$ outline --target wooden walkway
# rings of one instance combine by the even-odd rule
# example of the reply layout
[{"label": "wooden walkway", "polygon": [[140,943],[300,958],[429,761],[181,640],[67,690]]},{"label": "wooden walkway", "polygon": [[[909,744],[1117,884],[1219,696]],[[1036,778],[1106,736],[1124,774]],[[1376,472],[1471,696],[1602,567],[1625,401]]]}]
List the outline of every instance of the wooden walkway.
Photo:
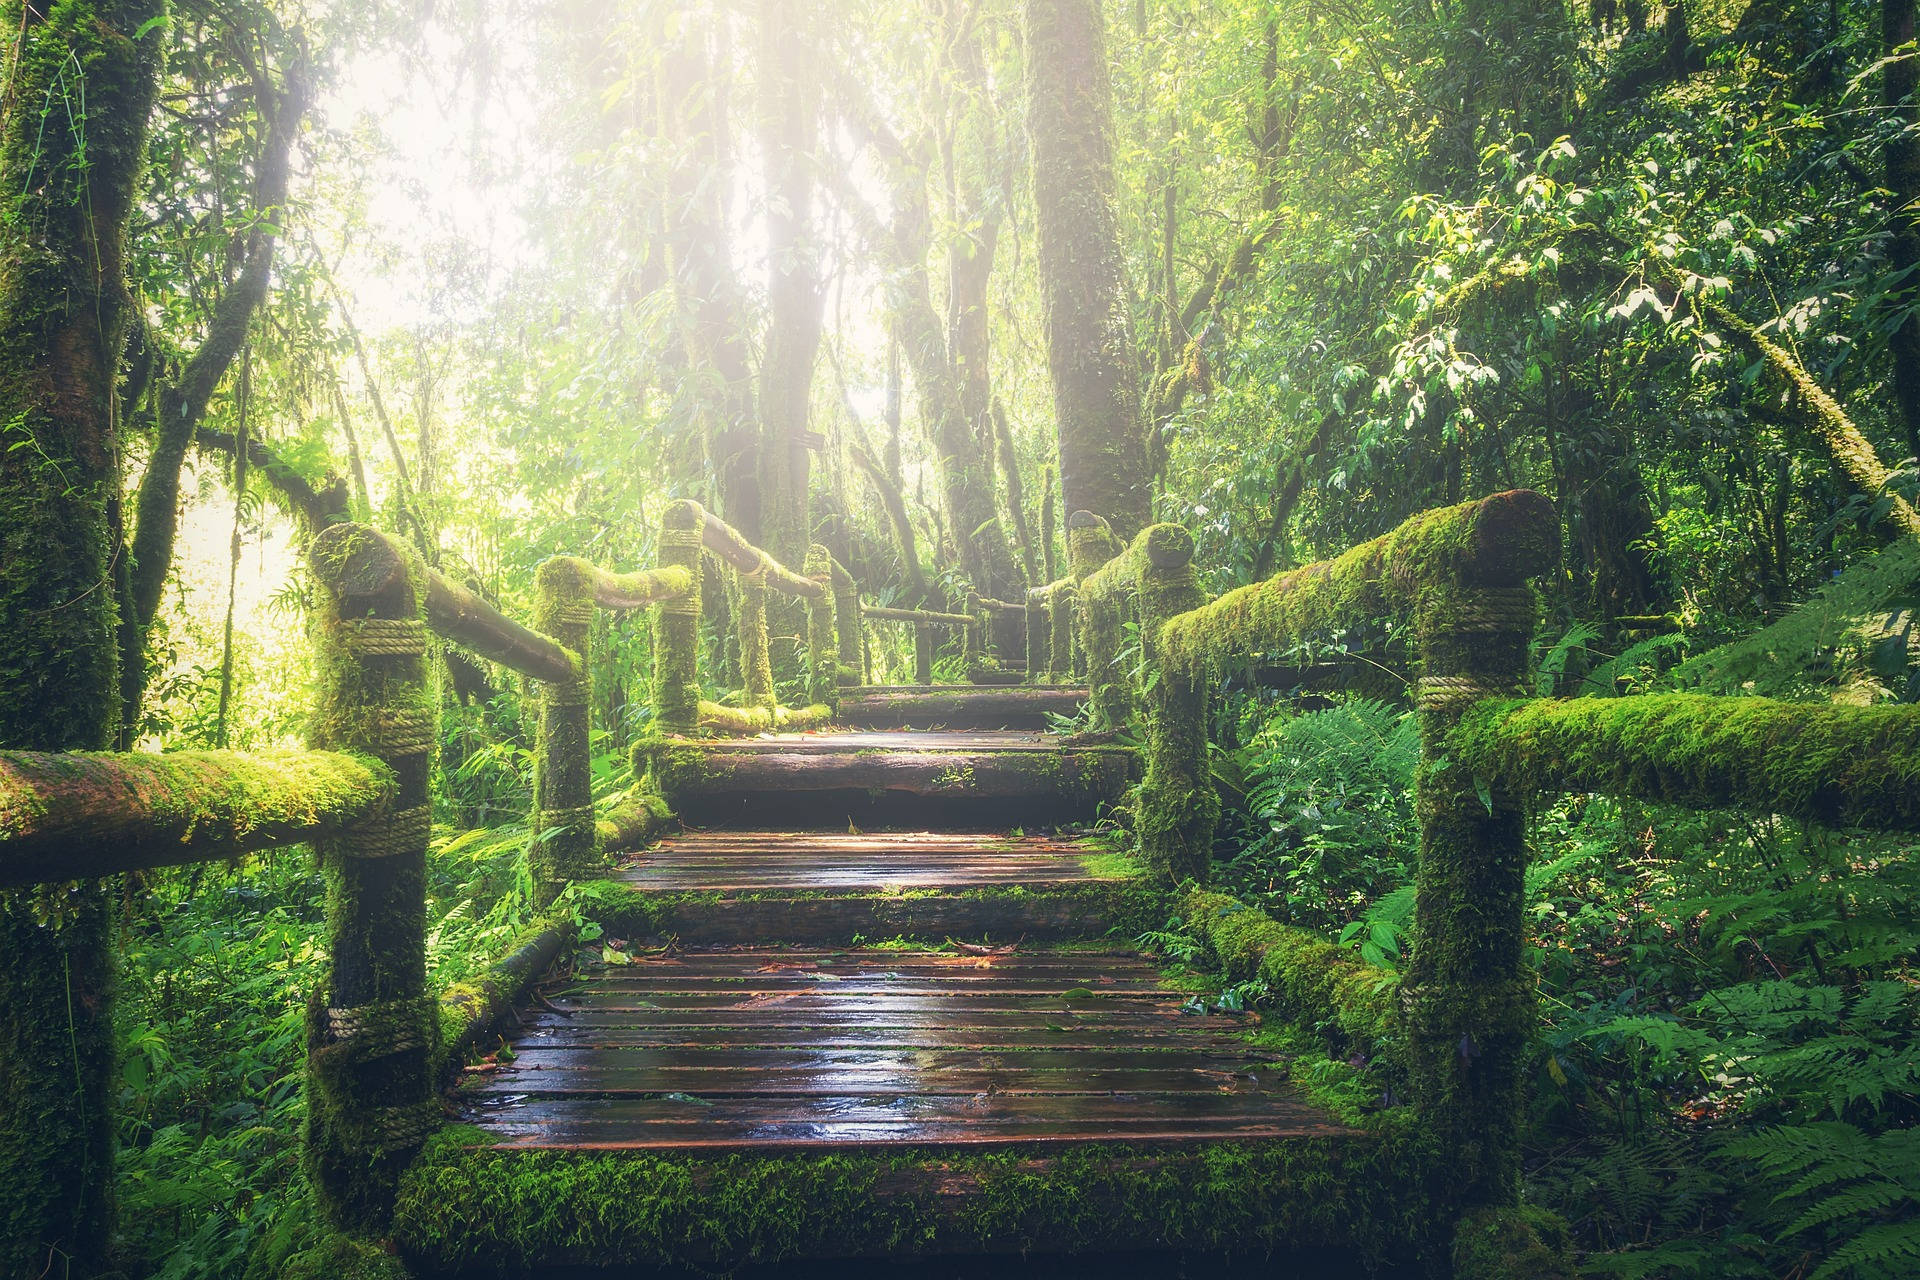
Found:
[{"label": "wooden walkway", "polygon": [[1051,837],[942,832],[810,833],[708,831],[676,835],[627,858],[611,879],[642,890],[731,893],[787,889],[825,891],[912,889],[962,889],[990,885],[1055,886],[1121,877],[1101,873],[1098,857],[1082,842]]},{"label": "wooden walkway", "polygon": [[[454,1098],[482,1165],[445,1165],[456,1211],[532,1224],[499,1240],[519,1266],[621,1266],[652,1257],[723,1270],[748,1260],[1160,1246],[1167,1221],[1200,1212],[1187,1237],[1209,1236],[1224,1209],[1194,1209],[1208,1195],[1261,1199],[1248,1245],[1347,1248],[1374,1210],[1362,1207],[1370,1140],[1310,1101],[1290,1080],[1288,1062],[1251,1040],[1249,1020],[1205,1012],[1129,942],[1167,917],[1166,897],[1128,860],[1060,830],[1095,815],[1133,776],[1132,752],[1014,730],[872,731],[673,741],[677,812],[708,810],[710,826],[670,836],[618,864],[590,911],[620,942],[616,963],[586,964],[522,1009],[509,1050],[468,1069]],[[686,1191],[689,1207],[726,1203],[742,1220],[722,1242],[697,1227],[706,1209],[607,1213],[608,1186],[656,1197],[663,1178]],[[849,822],[843,802],[886,795],[897,831]],[[1218,1159],[1283,1173],[1231,1191],[1214,1175]],[[1309,1226],[1285,1188],[1319,1168]],[[466,1169],[505,1169],[525,1168],[527,1181],[467,1180]],[[475,1249],[468,1264],[505,1265],[495,1248]],[[1047,818],[1016,830],[1023,809]],[[1070,1167],[1077,1186],[1049,1184]]]},{"label": "wooden walkway", "polygon": [[1251,1048],[1232,1019],[1181,1013],[1186,995],[1165,989],[1154,966],[1135,955],[1109,952],[1047,952],[983,956],[923,951],[747,949],[658,958],[598,971],[529,1019],[509,1065],[478,1074],[463,1092],[470,1119],[503,1147],[764,1149],[902,1143],[924,1146],[1015,1142],[1189,1142],[1341,1133],[1343,1129],[1294,1093],[1273,1054]]}]

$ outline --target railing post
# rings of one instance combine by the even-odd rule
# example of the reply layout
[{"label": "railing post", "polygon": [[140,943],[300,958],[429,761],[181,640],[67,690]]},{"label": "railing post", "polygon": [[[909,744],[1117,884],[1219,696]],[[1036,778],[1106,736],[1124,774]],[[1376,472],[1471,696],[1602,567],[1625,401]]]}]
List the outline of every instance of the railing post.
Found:
[{"label": "railing post", "polygon": [[921,686],[929,686],[932,682],[932,642],[928,624],[916,621],[913,625],[914,637],[915,683]]},{"label": "railing post", "polygon": [[1422,666],[1417,700],[1423,757],[1416,791],[1421,837],[1414,947],[1402,987],[1414,1099],[1425,1131],[1441,1144],[1438,1196],[1462,1209],[1513,1203],[1518,1190],[1521,1098],[1526,1049],[1535,1014],[1533,986],[1524,963],[1524,873],[1528,859],[1522,808],[1500,783],[1475,779],[1467,768],[1446,758],[1445,737],[1475,700],[1521,694],[1536,611],[1524,578],[1537,570],[1538,543],[1554,531],[1549,510],[1543,534],[1528,539],[1520,529],[1509,552],[1481,557],[1472,583],[1435,589],[1416,614]]},{"label": "railing post", "polygon": [[1064,579],[1055,587],[1048,604],[1049,655],[1048,682],[1055,684],[1067,684],[1072,682],[1075,672],[1074,616],[1076,610],[1077,592],[1071,579]]},{"label": "railing post", "polygon": [[1027,668],[1026,683],[1039,684],[1048,680],[1050,659],[1050,620],[1047,603],[1038,589],[1030,589],[1026,596],[1026,652]]},{"label": "railing post", "polygon": [[805,600],[809,662],[808,700],[812,705],[837,706],[839,685],[837,673],[840,651],[836,621],[836,594],[833,588],[833,559],[828,548],[815,542],[808,547],[803,564],[804,575],[822,587],[819,596]]},{"label": "railing post", "polygon": [[542,563],[536,573],[535,628],[559,643],[573,655],[576,673],[572,679],[539,682],[540,709],[535,766],[534,832],[528,855],[537,905],[548,906],[570,880],[590,877],[596,869],[595,823],[591,791],[590,639],[595,607],[591,566],[573,557],[553,557]]},{"label": "railing post", "polygon": [[865,684],[867,680],[863,647],[864,629],[862,623],[858,583],[849,571],[836,560],[832,562],[832,572],[839,671],[835,675],[839,683]]},{"label": "railing post", "polygon": [[1134,821],[1145,860],[1177,882],[1207,877],[1219,804],[1209,768],[1207,729],[1208,684],[1203,673],[1176,669],[1161,661],[1159,631],[1166,621],[1205,602],[1192,561],[1194,549],[1191,535],[1178,525],[1157,525],[1148,530],[1137,602],[1146,669],[1157,674],[1145,692],[1147,728],[1146,764]]},{"label": "railing post", "polygon": [[[1118,600],[1111,597],[1097,598],[1079,591],[1080,649],[1084,652],[1094,724],[1097,728],[1111,728],[1126,721],[1131,703],[1118,662],[1123,614]],[[1090,512],[1074,512],[1069,521],[1070,570],[1076,584],[1083,584],[1121,550],[1106,520]]]},{"label": "railing post", "polygon": [[763,567],[752,572],[734,571],[738,589],[737,629],[742,673],[743,702],[746,707],[764,707],[771,718],[777,705],[772,673],[768,625],[767,574]]},{"label": "railing post", "polygon": [[690,735],[698,730],[700,687],[698,673],[699,631],[702,603],[702,560],[704,513],[693,501],[677,500],[669,505],[663,517],[658,559],[663,566],[681,566],[688,570],[690,585],[686,594],[659,603],[655,617],[653,697],[655,723],[662,733]]},{"label": "railing post", "polygon": [[441,1120],[429,1070],[439,1028],[434,1003],[425,990],[425,862],[431,826],[428,781],[438,713],[426,679],[425,568],[413,554],[352,525],[334,525],[315,536],[308,557],[319,589],[312,630],[318,685],[308,739],[314,748],[372,755],[393,769],[398,786],[393,807],[317,844],[327,886],[325,906],[330,958],[324,993],[314,992],[309,1004],[304,1164],[330,1215],[339,1226],[377,1230],[389,1217],[399,1175]]}]

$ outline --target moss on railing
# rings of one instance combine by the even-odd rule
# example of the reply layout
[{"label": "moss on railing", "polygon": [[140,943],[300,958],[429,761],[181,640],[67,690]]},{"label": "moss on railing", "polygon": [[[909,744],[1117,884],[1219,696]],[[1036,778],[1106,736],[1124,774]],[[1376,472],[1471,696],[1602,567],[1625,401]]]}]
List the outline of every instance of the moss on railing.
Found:
[{"label": "moss on railing", "polygon": [[1264,913],[1224,894],[1194,888],[1183,899],[1179,913],[1188,930],[1206,942],[1226,975],[1236,980],[1260,980],[1269,986],[1278,1009],[1329,1036],[1335,1047],[1373,1055],[1399,1041],[1397,1004],[1399,985],[1395,975],[1362,963],[1353,953],[1310,931],[1278,923]]},{"label": "moss on railing", "polygon": [[223,858],[334,833],[346,824],[370,817],[391,803],[398,787],[393,771],[379,760],[355,754],[305,751],[192,751],[161,754],[0,752],[0,887],[68,880]]},{"label": "moss on railing", "polygon": [[1735,808],[1841,825],[1903,830],[1920,829],[1920,706],[1845,707],[1750,698],[1674,694],[1562,700],[1489,700],[1470,708],[1447,737],[1447,749],[1466,769],[1524,792],[1598,792],[1699,808]]},{"label": "moss on railing", "polygon": [[1438,625],[1461,593],[1491,584],[1520,582],[1552,561],[1557,543],[1557,524],[1551,505],[1536,492],[1517,490],[1414,516],[1393,531],[1340,555],[1237,589],[1170,622],[1161,634],[1167,664],[1185,671],[1213,669],[1362,626],[1398,618],[1426,630]]},{"label": "moss on railing", "polygon": [[656,605],[652,698],[656,725],[666,733],[693,733],[697,727],[700,709],[700,688],[698,672],[699,629],[703,595],[702,556],[705,513],[695,502],[681,500],[670,504],[662,517],[659,556],[663,566],[678,568],[687,573],[687,590]]}]

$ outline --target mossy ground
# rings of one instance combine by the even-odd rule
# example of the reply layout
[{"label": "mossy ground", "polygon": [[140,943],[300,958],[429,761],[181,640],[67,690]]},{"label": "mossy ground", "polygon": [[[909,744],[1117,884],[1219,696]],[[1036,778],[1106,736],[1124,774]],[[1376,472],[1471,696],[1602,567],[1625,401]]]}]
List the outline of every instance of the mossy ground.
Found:
[{"label": "mossy ground", "polygon": [[442,1132],[408,1174],[396,1213],[395,1237],[404,1255],[425,1273],[517,1274],[552,1264],[687,1267],[713,1272],[793,1258],[880,1256],[902,1258],[935,1253],[1094,1252],[1119,1247],[1251,1251],[1332,1245],[1380,1262],[1413,1254],[1434,1229],[1405,1172],[1416,1164],[1406,1135],[1384,1126],[1377,1132],[1353,1136],[1215,1143],[1195,1148],[1103,1145],[1047,1151],[901,1149],[781,1156],[491,1150],[482,1132],[461,1127]]}]

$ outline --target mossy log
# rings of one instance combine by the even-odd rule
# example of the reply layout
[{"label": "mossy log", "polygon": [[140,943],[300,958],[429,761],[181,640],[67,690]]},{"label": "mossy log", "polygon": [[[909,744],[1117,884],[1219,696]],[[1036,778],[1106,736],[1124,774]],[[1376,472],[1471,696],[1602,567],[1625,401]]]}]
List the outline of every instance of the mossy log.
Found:
[{"label": "mossy log", "polygon": [[1447,748],[1464,767],[1523,793],[1595,792],[1697,808],[1732,808],[1842,826],[1920,831],[1920,706],[1845,707],[1750,698],[1673,694],[1561,700],[1487,700],[1468,710],[1447,738]]},{"label": "mossy log", "polygon": [[736,707],[701,700],[698,726],[703,731],[725,735],[748,735],[780,729],[797,730],[819,727],[830,722],[833,717],[832,707],[822,704],[799,707],[753,705]]},{"label": "mossy log", "polygon": [[1205,941],[1226,975],[1236,980],[1258,980],[1267,984],[1282,1011],[1326,1036],[1334,1047],[1372,1054],[1397,1040],[1397,983],[1390,974],[1362,963],[1352,951],[1337,946],[1316,933],[1283,924],[1227,895],[1193,888],[1178,907],[1187,929]]},{"label": "mossy log", "polygon": [[578,933],[571,916],[561,915],[535,921],[516,936],[504,955],[475,978],[451,986],[440,995],[441,1039],[445,1055],[441,1077],[446,1080],[491,1030],[511,1012],[526,990],[552,966]]},{"label": "mossy log", "polygon": [[1213,670],[1345,630],[1399,618],[1423,626],[1459,592],[1521,582],[1550,568],[1557,554],[1558,523],[1550,502],[1530,490],[1513,490],[1456,506],[1418,514],[1391,532],[1327,561],[1318,562],[1238,589],[1168,622],[1160,636],[1167,664],[1188,671]]},{"label": "mossy log", "polygon": [[1085,702],[1086,693],[1083,688],[1030,686],[990,687],[961,686],[949,691],[937,687],[910,691],[858,687],[842,689],[838,717],[847,724],[881,728],[900,727],[1004,728],[1045,727],[1049,716],[1073,716]]},{"label": "mossy log", "polygon": [[[425,569],[423,583],[427,624],[438,634],[512,670],[542,680],[570,679],[575,673],[575,656],[555,640],[512,621],[476,594],[430,569]],[[409,574],[407,550],[387,535],[366,525],[341,525],[355,532],[333,545],[340,558],[329,570],[342,589],[358,596],[374,596],[391,590]]]},{"label": "mossy log", "polygon": [[0,887],[101,877],[127,871],[220,859],[327,835],[383,810],[397,794],[394,771],[378,760],[353,754],[311,751],[264,752],[198,751],[163,754],[0,752]]},{"label": "mossy log", "polygon": [[837,681],[843,685],[863,683],[866,679],[861,624],[862,616],[858,584],[851,572],[830,556],[831,578],[835,607],[837,650]]},{"label": "mossy log", "polygon": [[598,848],[604,853],[624,851],[644,844],[673,821],[672,812],[662,797],[646,786],[638,784],[600,811],[595,822],[595,837]]},{"label": "mossy log", "polygon": [[753,544],[719,517],[692,503],[687,503],[700,511],[702,540],[704,547],[741,573],[765,573],[768,587],[786,595],[807,600],[823,599],[831,594],[830,585],[796,572]]}]

